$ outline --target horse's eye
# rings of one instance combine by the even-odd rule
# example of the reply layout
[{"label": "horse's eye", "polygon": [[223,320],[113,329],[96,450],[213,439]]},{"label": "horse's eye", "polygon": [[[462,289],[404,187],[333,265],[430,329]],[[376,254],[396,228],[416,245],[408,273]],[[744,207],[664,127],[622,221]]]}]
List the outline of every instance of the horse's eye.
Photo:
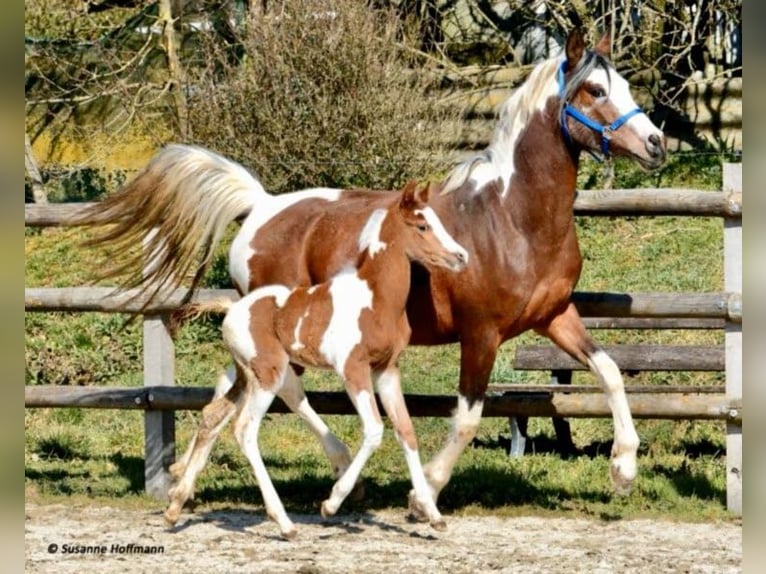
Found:
[{"label": "horse's eye", "polygon": [[591,95],[595,98],[600,98],[605,97],[606,93],[604,89],[600,87],[592,87],[589,91]]},{"label": "horse's eye", "polygon": [[430,225],[424,222],[425,223],[419,223],[417,227],[420,232],[426,232],[430,230]]}]

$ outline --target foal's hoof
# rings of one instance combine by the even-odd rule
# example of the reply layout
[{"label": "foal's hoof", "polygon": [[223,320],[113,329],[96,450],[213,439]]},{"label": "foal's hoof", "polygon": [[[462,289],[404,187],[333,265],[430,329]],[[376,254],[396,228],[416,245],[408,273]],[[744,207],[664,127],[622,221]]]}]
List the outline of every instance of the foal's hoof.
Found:
[{"label": "foal's hoof", "polygon": [[320,512],[321,516],[326,519],[335,515],[336,511],[331,509],[329,504],[329,500],[326,500],[321,503]]},{"label": "foal's hoof", "polygon": [[408,520],[412,522],[430,522],[427,514],[417,500],[413,491],[411,491],[408,497]]},{"label": "foal's hoof", "polygon": [[169,467],[168,471],[171,477],[174,481],[178,481],[182,477],[185,470],[185,465],[179,461],[174,463]]},{"label": "foal's hoof", "polygon": [[165,523],[168,527],[173,527],[177,523],[180,516],[180,509],[176,510],[169,508],[163,515]]},{"label": "foal's hoof", "polygon": [[288,541],[294,540],[297,536],[298,531],[295,527],[292,527],[292,528],[281,532],[281,537]]},{"label": "foal's hoof", "polygon": [[439,519],[431,522],[430,524],[433,529],[440,532],[443,532],[447,530],[447,525],[446,521],[442,518],[439,518]]}]

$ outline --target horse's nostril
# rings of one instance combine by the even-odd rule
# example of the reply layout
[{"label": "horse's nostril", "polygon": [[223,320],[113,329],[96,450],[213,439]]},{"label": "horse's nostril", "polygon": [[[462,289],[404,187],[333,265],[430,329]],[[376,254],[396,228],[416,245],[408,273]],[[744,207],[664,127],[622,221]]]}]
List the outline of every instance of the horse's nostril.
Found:
[{"label": "horse's nostril", "polygon": [[661,136],[653,132],[648,138],[648,142],[646,146],[649,153],[654,156],[660,156],[664,155],[663,140]]}]

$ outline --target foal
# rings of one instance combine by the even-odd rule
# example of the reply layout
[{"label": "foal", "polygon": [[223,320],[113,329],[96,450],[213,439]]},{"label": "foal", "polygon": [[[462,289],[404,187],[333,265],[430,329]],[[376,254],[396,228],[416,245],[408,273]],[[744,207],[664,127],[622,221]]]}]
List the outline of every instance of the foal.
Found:
[{"label": "foal", "polygon": [[[415,261],[427,267],[440,266],[457,272],[467,266],[468,252],[448,234],[433,210],[427,204],[429,190],[410,183],[387,208],[373,211],[359,237],[359,253],[356,267],[344,270],[326,282],[307,288],[290,289],[278,284],[257,289],[235,303],[225,302],[200,303],[194,307],[200,311],[227,311],[222,327],[224,340],[234,358],[238,374],[233,386],[203,409],[201,425],[183,458],[170,469],[178,481],[169,493],[170,504],[164,516],[169,524],[176,524],[185,501],[191,496],[197,474],[203,468],[216,437],[230,416],[236,413],[235,437],[252,465],[260,488],[268,516],[277,522],[285,539],[297,534],[269,477],[258,448],[258,431],[263,418],[276,395],[303,393],[301,388],[288,389],[284,386],[300,385],[298,378],[288,376],[289,363],[334,369],[341,377],[363,424],[363,442],[354,458],[333,486],[330,497],[320,505],[323,517],[334,515],[354,486],[365,463],[382,441],[383,426],[373,390],[373,382],[403,450],[411,477],[414,495],[434,529],[447,527],[437,508],[420,462],[415,432],[402,395],[397,360],[409,341],[411,332],[405,311],[410,285],[410,261]],[[294,409],[296,400],[286,401]]]}]

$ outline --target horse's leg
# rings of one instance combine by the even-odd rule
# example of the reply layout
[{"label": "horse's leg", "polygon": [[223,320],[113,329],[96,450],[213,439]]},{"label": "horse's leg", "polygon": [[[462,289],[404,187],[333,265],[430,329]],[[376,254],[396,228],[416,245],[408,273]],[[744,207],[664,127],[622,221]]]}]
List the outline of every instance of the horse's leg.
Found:
[{"label": "horse's leg", "polygon": [[335,514],[342,503],[353,489],[366,462],[374,451],[381,445],[384,428],[374,395],[369,365],[361,364],[345,370],[348,374],[345,381],[347,391],[362,421],[363,429],[363,439],[359,449],[346,471],[336,482],[333,487],[329,498],[324,501],[321,506],[321,513],[324,518]]},{"label": "horse's leg", "polygon": [[351,462],[351,455],[348,447],[333,434],[328,427],[311,406],[305,394],[302,382],[291,366],[287,371],[283,385],[278,395],[294,413],[300,416],[308,425],[311,430],[318,438],[332,466],[334,475],[336,479],[343,475]]},{"label": "horse's leg", "polygon": [[[258,436],[261,423],[273,401],[283,384],[288,365],[288,355],[281,350],[282,356],[265,353],[267,365],[260,356],[253,360],[259,362],[254,372],[248,372],[247,376],[251,378],[249,385],[253,388],[235,422],[234,433],[241,448],[251,464],[262,495],[267,515],[278,524],[282,535],[285,539],[293,539],[297,533],[295,526],[288,516],[267,471],[259,449]],[[255,373],[259,373],[257,379]]]},{"label": "horse's leg", "polygon": [[164,515],[166,522],[172,526],[177,522],[184,504],[193,495],[196,478],[206,463],[213,446],[220,432],[234,413],[244,394],[246,384],[243,376],[237,375],[231,385],[226,384],[228,389],[223,396],[218,396],[203,408],[200,425],[191,442],[183,458],[172,466],[170,470],[176,482],[169,491],[170,504]]},{"label": "horse's leg", "polygon": [[428,520],[433,528],[440,530],[446,529],[446,524],[438,510],[425,477],[419,454],[417,440],[414,428],[402,394],[399,369],[395,366],[391,366],[385,370],[376,374],[376,383],[379,396],[384,409],[392,423],[397,439],[403,450],[410,474],[413,486],[413,491],[410,497],[410,505],[417,505],[420,511]]},{"label": "horse's leg", "polygon": [[[496,333],[484,331],[475,328],[466,330],[468,334],[461,338],[461,357],[459,391],[456,410],[452,417],[451,431],[446,444],[431,460],[424,468],[426,477],[431,488],[434,501],[436,501],[440,492],[450,479],[452,471],[461,453],[476,435],[480,422],[486,390],[494,363],[501,337]],[[411,504],[410,509],[415,519],[424,519],[416,505]]]},{"label": "horse's leg", "polygon": [[[180,459],[170,466],[169,471],[175,482],[178,481],[185,471],[195,447],[199,433],[199,429],[192,438],[186,450]],[[234,384],[236,376],[236,368],[232,365],[223,373],[219,377],[211,403],[217,399],[225,395]],[[229,419],[228,418],[221,425],[222,428]],[[233,409],[228,415],[233,414]],[[212,448],[213,441],[209,445]]]},{"label": "horse's leg", "polygon": [[614,436],[610,474],[616,491],[621,494],[627,494],[637,474],[637,463],[636,456],[639,444],[639,438],[635,429],[625,391],[622,377],[618,367],[606,353],[598,347],[586,330],[574,305],[570,303],[566,310],[555,318],[546,326],[535,329],[540,333],[548,337],[560,347],[582,363],[587,365],[602,385],[609,406],[613,416]]}]

